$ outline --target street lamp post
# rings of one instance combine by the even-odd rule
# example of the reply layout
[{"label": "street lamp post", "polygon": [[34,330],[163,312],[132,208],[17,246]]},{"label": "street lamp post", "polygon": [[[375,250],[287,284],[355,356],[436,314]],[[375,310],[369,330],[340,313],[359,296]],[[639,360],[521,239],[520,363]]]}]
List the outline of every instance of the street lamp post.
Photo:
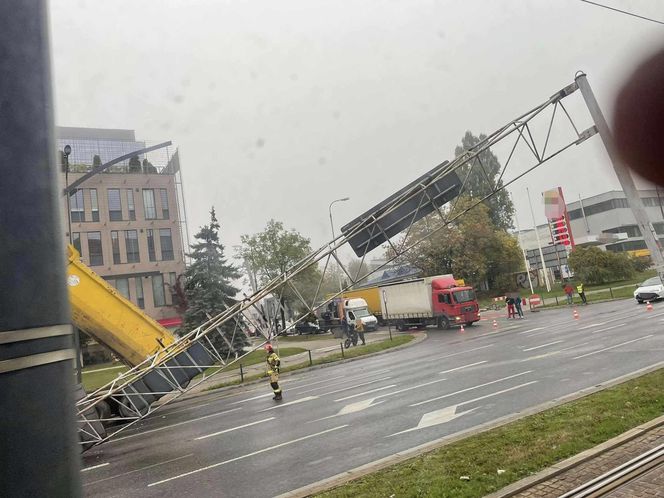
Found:
[{"label": "street lamp post", "polygon": [[[329,215],[332,235],[332,239],[335,240],[335,235],[333,219],[332,214],[332,207],[334,203],[347,201],[351,198],[347,197],[343,197],[345,198],[340,198],[332,201],[329,205]],[[341,275],[338,273],[339,291],[342,292],[343,288],[341,280]],[[336,257],[336,250],[335,255]]]}]

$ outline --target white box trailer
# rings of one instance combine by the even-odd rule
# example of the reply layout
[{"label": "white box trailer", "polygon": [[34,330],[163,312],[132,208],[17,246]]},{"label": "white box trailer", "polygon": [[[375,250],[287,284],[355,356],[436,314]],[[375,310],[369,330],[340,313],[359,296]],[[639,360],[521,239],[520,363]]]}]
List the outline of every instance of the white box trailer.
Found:
[{"label": "white box trailer", "polygon": [[381,286],[379,289],[381,301],[381,310],[383,318],[389,323],[393,324],[400,330],[405,330],[411,327],[423,327],[427,325],[434,324],[443,329],[447,329],[453,324],[463,324],[470,325],[479,320],[479,307],[472,287],[461,285],[450,275],[439,275]]}]

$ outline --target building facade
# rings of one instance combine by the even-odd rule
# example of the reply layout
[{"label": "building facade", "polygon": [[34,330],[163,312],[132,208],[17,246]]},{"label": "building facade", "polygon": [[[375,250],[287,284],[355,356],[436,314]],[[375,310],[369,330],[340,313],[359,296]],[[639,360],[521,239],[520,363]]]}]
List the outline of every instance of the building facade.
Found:
[{"label": "building facade", "polygon": [[[185,269],[185,247],[182,234],[187,230],[180,217],[182,199],[177,178],[179,167],[177,150],[171,157],[166,150],[148,157],[141,155],[135,156],[89,178],[63,199],[61,206],[64,223],[64,239],[78,250],[84,263],[115,287],[120,293],[163,325],[173,329],[181,323],[174,307],[173,285]],[[145,142],[136,141],[133,130],[113,130],[78,128],[56,128],[56,136],[59,156],[64,163],[61,168],[62,185],[70,185],[90,171],[95,164],[103,164],[115,158],[146,147]],[[70,144],[71,152],[66,160],[63,154],[65,146]],[[65,166],[68,158],[69,172]]]}]

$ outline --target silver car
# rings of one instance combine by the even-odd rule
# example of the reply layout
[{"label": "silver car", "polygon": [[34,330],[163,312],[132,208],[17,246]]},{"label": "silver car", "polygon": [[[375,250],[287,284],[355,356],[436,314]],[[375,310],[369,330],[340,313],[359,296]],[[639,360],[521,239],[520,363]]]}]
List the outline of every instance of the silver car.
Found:
[{"label": "silver car", "polygon": [[649,279],[640,284],[634,292],[634,297],[640,305],[641,304],[646,301],[652,301],[664,298],[664,286],[661,279],[657,276]]}]

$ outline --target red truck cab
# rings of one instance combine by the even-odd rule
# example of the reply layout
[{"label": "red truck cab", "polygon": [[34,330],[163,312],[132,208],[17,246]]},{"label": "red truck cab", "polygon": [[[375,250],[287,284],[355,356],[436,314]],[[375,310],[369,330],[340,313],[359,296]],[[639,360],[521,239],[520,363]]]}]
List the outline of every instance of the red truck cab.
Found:
[{"label": "red truck cab", "polygon": [[463,286],[458,286],[454,278],[450,276],[439,277],[431,280],[432,300],[432,308],[434,316],[436,316],[439,327],[446,329],[451,325],[465,324],[467,327],[480,320],[479,306],[473,287]]}]

